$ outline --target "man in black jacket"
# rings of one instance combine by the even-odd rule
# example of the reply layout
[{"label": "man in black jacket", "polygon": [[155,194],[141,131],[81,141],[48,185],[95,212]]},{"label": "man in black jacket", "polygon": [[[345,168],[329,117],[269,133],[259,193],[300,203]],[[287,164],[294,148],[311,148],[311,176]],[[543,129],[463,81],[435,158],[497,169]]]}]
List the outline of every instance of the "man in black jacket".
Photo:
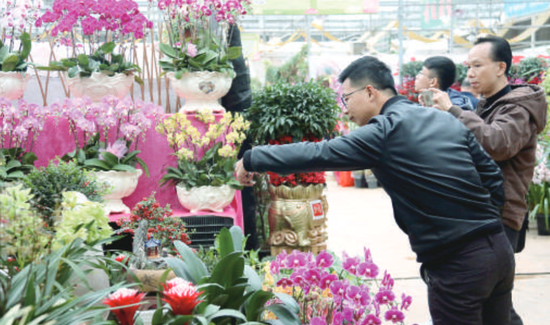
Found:
[{"label": "man in black jacket", "polygon": [[318,143],[301,143],[277,146],[263,146],[247,151],[236,167],[237,176],[243,185],[251,186],[253,173],[271,171],[281,174],[327,170],[350,170],[371,169],[392,199],[395,220],[400,228],[408,235],[412,249],[417,255],[417,260],[422,263],[421,274],[428,287],[428,300],[434,325],[455,325],[508,324],[510,315],[501,311],[510,309],[515,264],[513,253],[505,235],[499,217],[499,208],[504,202],[501,170],[478,144],[473,134],[461,123],[451,116],[432,108],[423,108],[397,95],[390,69],[374,57],[364,57],[353,62],[340,75],[344,93],[342,99],[346,106],[346,113],[360,128],[346,136]]}]

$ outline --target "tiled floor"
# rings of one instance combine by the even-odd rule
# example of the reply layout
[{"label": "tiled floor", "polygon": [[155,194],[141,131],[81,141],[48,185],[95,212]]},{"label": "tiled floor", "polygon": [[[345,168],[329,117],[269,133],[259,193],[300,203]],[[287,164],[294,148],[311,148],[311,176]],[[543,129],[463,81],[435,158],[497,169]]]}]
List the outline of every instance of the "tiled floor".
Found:
[{"label": "tiled floor", "polygon": [[[363,254],[363,247],[370,248],[375,262],[382,269],[387,269],[396,280],[395,286],[398,296],[405,292],[413,297],[413,303],[407,316],[406,324],[424,324],[430,320],[427,303],[426,288],[419,276],[419,265],[415,260],[415,254],[411,251],[407,237],[398,227],[394,221],[390,199],[381,188],[371,189],[341,188],[334,181],[329,180],[327,195],[329,206],[328,218],[329,248],[339,254],[344,250],[350,254]],[[516,256],[516,278],[513,301],[517,311],[523,319],[525,325],[550,325],[550,236],[538,236],[535,229],[529,231],[525,250]]]}]

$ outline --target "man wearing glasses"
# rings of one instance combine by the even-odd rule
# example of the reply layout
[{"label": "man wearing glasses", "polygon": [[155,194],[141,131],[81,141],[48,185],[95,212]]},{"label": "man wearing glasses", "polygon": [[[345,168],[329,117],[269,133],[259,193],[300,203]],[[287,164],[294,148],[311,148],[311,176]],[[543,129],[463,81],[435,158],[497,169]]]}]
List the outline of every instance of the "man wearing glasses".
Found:
[{"label": "man wearing glasses", "polygon": [[510,314],[502,311],[510,309],[515,263],[513,253],[505,235],[499,217],[499,207],[503,204],[504,196],[500,169],[478,144],[473,134],[453,116],[432,108],[423,108],[397,95],[390,69],[375,57],[363,57],[350,64],[340,75],[344,93],[342,100],[346,107],[345,112],[360,128],[345,136],[318,143],[302,143],[274,146],[260,146],[246,152],[236,166],[237,179],[244,185],[251,186],[253,173],[270,171],[282,174],[306,172],[371,169],[392,200],[395,220],[400,228],[408,235],[412,249],[417,255],[417,260],[422,263],[421,274],[428,286],[428,300],[434,325],[455,325],[508,324]]}]

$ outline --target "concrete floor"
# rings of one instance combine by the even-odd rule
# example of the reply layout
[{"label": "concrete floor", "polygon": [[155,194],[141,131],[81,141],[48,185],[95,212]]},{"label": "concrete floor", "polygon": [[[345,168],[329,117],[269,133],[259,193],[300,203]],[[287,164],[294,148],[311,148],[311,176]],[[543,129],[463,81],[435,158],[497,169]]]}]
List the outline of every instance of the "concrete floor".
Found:
[{"label": "concrete floor", "polygon": [[[373,189],[347,187],[341,188],[329,176],[327,196],[329,204],[328,219],[329,249],[339,254],[344,250],[349,254],[363,256],[363,247],[370,248],[374,261],[382,270],[387,269],[395,280],[394,290],[400,298],[402,291],[413,297],[413,303],[406,315],[406,324],[424,324],[430,320],[427,302],[426,287],[419,276],[420,264],[415,261],[415,255],[410,248],[407,237],[398,227],[394,221],[390,198],[381,188]],[[529,229],[525,251],[516,255],[516,278],[513,298],[514,306],[526,325],[550,325],[550,236],[538,236],[536,229]]]}]

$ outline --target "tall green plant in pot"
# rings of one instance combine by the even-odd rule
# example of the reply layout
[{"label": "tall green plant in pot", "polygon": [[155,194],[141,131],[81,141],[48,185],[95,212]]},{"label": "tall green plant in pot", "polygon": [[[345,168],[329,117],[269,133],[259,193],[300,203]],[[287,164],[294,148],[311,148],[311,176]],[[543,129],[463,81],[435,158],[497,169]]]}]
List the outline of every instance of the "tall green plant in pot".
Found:
[{"label": "tall green plant in pot", "polygon": [[224,112],[225,110],[218,102],[230,89],[235,73],[231,61],[242,55],[242,47],[229,47],[230,41],[228,37],[231,28],[236,28],[241,19],[247,12],[248,1],[219,0],[194,3],[182,1],[178,2],[168,2],[160,0],[157,7],[164,13],[166,30],[168,35],[168,44],[164,43],[159,46],[160,50],[167,57],[161,58],[159,64],[170,80],[172,88],[178,97],[185,99],[185,103],[179,112],[194,113],[202,109],[207,109],[214,112]]},{"label": "tall green plant in pot", "polygon": [[[318,83],[311,81],[297,84],[281,83],[266,87],[262,90],[254,94],[253,105],[244,113],[250,122],[249,136],[256,145],[270,144],[275,145],[307,141],[315,142],[320,141],[334,130],[338,121],[338,115],[341,111],[336,100],[336,94],[332,89],[324,87]],[[324,229],[325,216],[328,206],[322,192],[325,176],[324,172],[316,172],[302,174],[280,175],[273,173],[267,173],[267,177],[257,178],[255,191],[258,201],[262,203],[260,207],[265,206],[265,187],[270,193],[269,224],[266,220],[266,210],[258,209],[258,224],[271,225],[268,241],[272,247],[272,254],[279,251],[273,251],[273,247],[285,248],[298,247],[308,249],[314,246],[321,250],[327,238]],[[283,210],[288,208],[290,212],[296,208],[289,198],[303,199],[309,202],[318,201],[322,202],[320,208],[324,209],[323,218],[319,218],[313,221],[311,214],[301,214],[287,215],[283,218]]]},{"label": "tall green plant in pot", "polygon": [[538,163],[535,169],[532,181],[529,188],[527,200],[531,218],[536,218],[539,235],[550,235],[550,170],[548,164],[548,156],[550,153],[550,148],[548,145],[548,140],[541,140],[537,146],[537,155]]}]

